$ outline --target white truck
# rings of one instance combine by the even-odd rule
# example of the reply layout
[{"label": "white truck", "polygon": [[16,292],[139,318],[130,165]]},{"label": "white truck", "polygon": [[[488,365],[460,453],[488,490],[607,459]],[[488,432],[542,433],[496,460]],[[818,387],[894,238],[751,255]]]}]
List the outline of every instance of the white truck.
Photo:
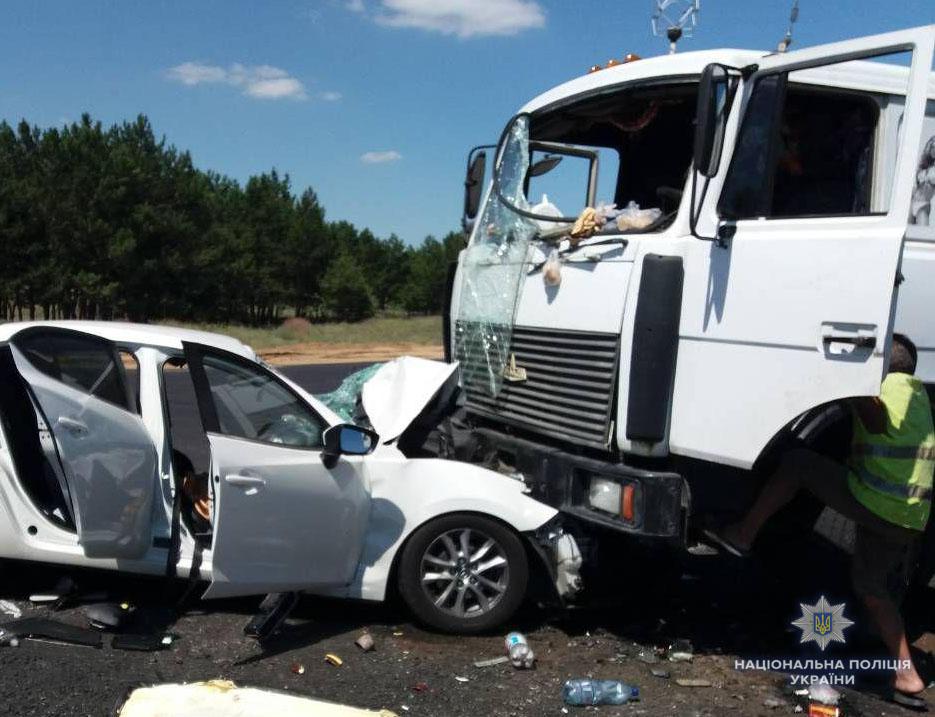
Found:
[{"label": "white truck", "polygon": [[[792,436],[818,444],[840,398],[878,394],[894,329],[908,335],[919,348],[919,374],[931,390],[935,382],[935,206],[935,77],[932,66],[935,25],[782,53],[718,49],[612,63],[551,89],[525,105],[508,123],[498,145],[471,150],[464,203],[469,242],[449,276],[445,332],[447,359],[461,362],[461,397],[459,411],[441,423],[434,452],[461,460],[483,463],[522,478],[533,495],[561,510],[588,537],[612,531],[689,545],[702,522],[745,509],[769,464]],[[585,207],[597,208],[574,238],[571,226]]]}]

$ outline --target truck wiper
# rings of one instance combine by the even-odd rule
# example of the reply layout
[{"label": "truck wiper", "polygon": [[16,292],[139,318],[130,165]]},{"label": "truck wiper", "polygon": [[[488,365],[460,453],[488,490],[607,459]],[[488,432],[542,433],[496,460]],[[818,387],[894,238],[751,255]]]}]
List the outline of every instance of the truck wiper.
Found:
[{"label": "truck wiper", "polygon": [[[594,247],[618,244],[625,248],[629,243],[627,239],[622,237],[613,237],[585,245],[581,244],[574,246],[570,246],[565,249],[558,252],[558,256],[567,256],[583,249]],[[531,275],[541,270],[549,259],[547,259],[533,265],[527,275]]]}]

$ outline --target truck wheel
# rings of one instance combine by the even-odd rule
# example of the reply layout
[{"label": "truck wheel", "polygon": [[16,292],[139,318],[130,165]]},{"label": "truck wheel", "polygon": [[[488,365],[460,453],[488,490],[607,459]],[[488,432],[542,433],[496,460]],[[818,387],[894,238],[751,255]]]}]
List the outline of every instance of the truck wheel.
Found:
[{"label": "truck wheel", "polygon": [[515,532],[492,519],[473,514],[452,514],[430,521],[415,531],[404,547],[398,572],[398,587],[401,596],[418,621],[444,632],[464,634],[474,634],[495,628],[510,618],[524,599],[528,578],[528,563],[526,553],[519,537]]}]

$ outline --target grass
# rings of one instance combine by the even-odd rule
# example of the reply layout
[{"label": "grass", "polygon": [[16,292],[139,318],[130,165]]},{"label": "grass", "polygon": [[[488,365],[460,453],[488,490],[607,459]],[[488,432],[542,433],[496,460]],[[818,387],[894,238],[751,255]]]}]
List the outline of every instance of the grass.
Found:
[{"label": "grass", "polygon": [[325,323],[311,324],[306,327],[282,326],[262,328],[228,324],[165,322],[170,325],[206,331],[232,336],[258,350],[303,343],[356,344],[409,343],[424,345],[440,345],[442,341],[442,324],[440,316],[421,316],[417,317],[379,317],[355,323]]}]

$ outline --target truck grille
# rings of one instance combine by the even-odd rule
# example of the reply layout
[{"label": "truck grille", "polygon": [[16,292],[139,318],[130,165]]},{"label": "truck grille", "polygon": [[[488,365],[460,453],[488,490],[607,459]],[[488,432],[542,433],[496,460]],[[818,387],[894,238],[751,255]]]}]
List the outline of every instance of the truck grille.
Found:
[{"label": "truck grille", "polygon": [[[513,327],[510,350],[515,356],[517,367],[526,369],[528,379],[523,382],[504,381],[498,397],[490,397],[487,385],[487,373],[482,352],[477,345],[459,341],[457,356],[462,368],[461,373],[468,411],[533,430],[538,433],[595,447],[606,449],[610,441],[615,380],[618,363],[619,336],[611,334],[519,327]],[[463,336],[475,333],[458,331]]]}]

